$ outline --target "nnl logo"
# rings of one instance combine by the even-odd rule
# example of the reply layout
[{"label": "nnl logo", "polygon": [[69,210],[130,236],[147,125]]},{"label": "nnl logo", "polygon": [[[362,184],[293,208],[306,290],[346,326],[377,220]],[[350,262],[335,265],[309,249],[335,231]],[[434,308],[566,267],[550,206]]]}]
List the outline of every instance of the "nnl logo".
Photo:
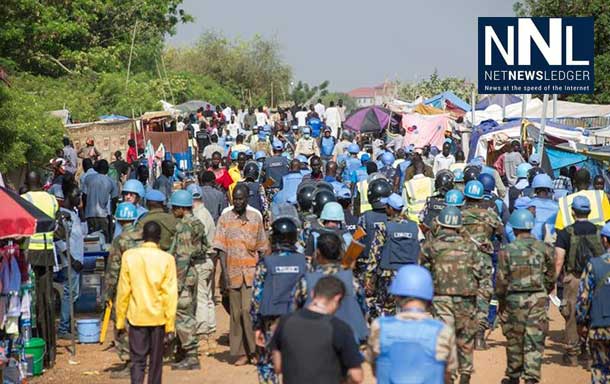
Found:
[{"label": "nnl logo", "polygon": [[571,17],[569,18],[479,18],[479,93],[593,93],[593,17],[580,18]]}]

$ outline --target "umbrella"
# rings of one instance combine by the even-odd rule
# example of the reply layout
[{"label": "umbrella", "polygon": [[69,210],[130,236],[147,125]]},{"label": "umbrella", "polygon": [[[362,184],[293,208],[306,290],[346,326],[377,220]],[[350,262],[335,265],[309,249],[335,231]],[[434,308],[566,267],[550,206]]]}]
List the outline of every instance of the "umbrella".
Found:
[{"label": "umbrella", "polygon": [[181,104],[175,105],[173,108],[181,111],[187,113],[196,112],[198,108],[203,108],[205,109],[207,105],[210,105],[210,109],[215,112],[215,106],[205,101],[199,100],[191,100]]},{"label": "umbrella", "polygon": [[3,208],[0,214],[0,238],[7,238],[29,236],[38,233],[50,232],[54,230],[55,226],[55,220],[44,213],[31,203],[10,190],[0,187],[0,204]]},{"label": "umbrella", "polygon": [[504,95],[492,94],[494,95],[488,95],[482,98],[475,106],[475,110],[482,110],[486,109],[489,105],[498,105],[501,107],[520,102],[522,99],[517,96],[508,94]]},{"label": "umbrella", "polygon": [[351,113],[346,119],[344,123],[344,127],[349,130],[363,133],[372,132],[380,132],[387,127],[391,114],[390,110],[377,106],[366,107],[360,108]]}]

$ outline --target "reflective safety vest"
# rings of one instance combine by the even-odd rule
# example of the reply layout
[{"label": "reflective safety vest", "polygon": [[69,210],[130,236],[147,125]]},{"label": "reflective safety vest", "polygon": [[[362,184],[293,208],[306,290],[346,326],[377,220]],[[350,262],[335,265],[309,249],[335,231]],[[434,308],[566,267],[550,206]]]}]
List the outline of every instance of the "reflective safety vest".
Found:
[{"label": "reflective safety vest", "polygon": [[607,257],[597,257],[590,260],[593,268],[593,272],[595,279],[595,288],[592,296],[591,311],[591,328],[595,328],[610,327],[610,264],[607,260]]},{"label": "reflective safety vest", "polygon": [[[356,298],[356,292],[354,291],[353,280],[354,278],[351,269],[342,269],[332,275],[342,281],[345,287],[346,293],[342,300],[339,308],[334,315],[348,324],[351,328],[358,344],[366,339],[369,333],[366,321]],[[306,273],[305,277],[307,285],[308,295],[306,305],[309,305],[311,301],[310,293],[319,279],[325,276],[321,271]]]},{"label": "reflective safety vest", "polygon": [[405,183],[405,187],[403,190],[403,198],[406,203],[408,217],[419,224],[419,215],[424,208],[428,197],[432,196],[434,192],[434,179],[429,177],[421,176],[423,177],[415,177]]},{"label": "reflective safety vest", "polygon": [[297,283],[306,272],[306,260],[304,255],[294,252],[276,252],[263,258],[264,263],[267,271],[264,282],[263,296],[261,303],[261,314],[264,316],[280,316],[289,313],[292,305],[292,293],[293,289]]},{"label": "reflective safety vest", "polygon": [[582,191],[576,192],[561,198],[558,201],[559,209],[555,223],[555,229],[558,230],[563,229],[574,223],[574,219],[571,214],[571,204],[575,196],[585,196],[590,200],[591,210],[587,220],[598,226],[603,226],[606,221],[610,220],[610,203],[604,191],[598,190],[584,190]]},{"label": "reflective safety vest", "polygon": [[420,247],[418,237],[419,231],[416,223],[409,220],[404,220],[399,222],[388,221],[386,225],[386,240],[382,252],[380,267],[385,270],[397,270],[402,266],[408,264],[417,264],[420,251]]},{"label": "reflective safety vest", "polygon": [[[56,198],[52,195],[44,191],[30,191],[30,192],[23,194],[22,197],[31,203],[48,216],[55,220],[56,214],[59,208]],[[40,233],[32,235],[29,239],[27,250],[53,250],[53,232],[49,232],[45,233]]]},{"label": "reflective safety vest", "polygon": [[376,375],[377,383],[382,384],[407,383],[430,384],[440,384],[444,383],[445,366],[447,362],[436,360],[436,348],[438,337],[444,326],[442,322],[436,319],[408,320],[403,320],[393,317],[379,317],[380,331],[379,337],[380,353],[376,361]]},{"label": "reflective safety vest", "polygon": [[368,190],[368,179],[365,179],[365,180],[358,182],[357,187],[360,197],[360,212],[361,214],[368,211],[372,210],[372,205],[368,203],[368,198],[367,194]]}]

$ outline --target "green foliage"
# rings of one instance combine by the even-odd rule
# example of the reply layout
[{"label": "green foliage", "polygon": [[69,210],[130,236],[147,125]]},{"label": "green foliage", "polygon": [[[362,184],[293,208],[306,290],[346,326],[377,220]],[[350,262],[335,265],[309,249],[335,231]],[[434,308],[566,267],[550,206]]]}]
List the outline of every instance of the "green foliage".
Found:
[{"label": "green foliage", "polygon": [[581,102],[598,103],[610,103],[610,0],[590,0],[586,1],[578,0],[521,0],[514,4],[514,11],[519,17],[532,16],[565,17],[572,16],[594,16],[594,51],[595,93],[584,95],[575,95],[568,97],[568,99]]},{"label": "green foliage", "polygon": [[273,87],[274,101],[280,100],[287,91],[291,75],[291,68],[282,62],[279,43],[275,39],[266,40],[260,36],[256,36],[249,40],[231,40],[216,32],[205,32],[193,47],[167,49],[165,53],[165,61],[169,69],[178,72],[188,72],[202,76],[208,76],[230,91],[237,98],[244,103],[254,105],[266,104],[270,102]]},{"label": "green foliage", "polygon": [[77,1],[63,0],[6,0],[2,5],[0,16],[0,50],[8,67],[36,74],[55,76],[71,73],[102,72],[110,72],[126,70],[134,28],[137,26],[133,55],[132,70],[150,69],[151,57],[158,57],[163,47],[164,34],[173,33],[177,23],[193,20],[178,7],[183,0],[81,0]]},{"label": "green foliage", "polygon": [[324,105],[329,106],[330,101],[334,101],[336,106],[339,99],[343,99],[343,104],[346,108],[346,113],[348,113],[356,109],[357,109],[357,104],[355,100],[348,95],[344,93],[336,92],[331,92],[326,94],[322,97],[322,101]]},{"label": "green foliage", "polygon": [[63,128],[59,119],[52,117],[48,114],[40,98],[14,88],[7,88],[0,85],[0,143],[3,153],[0,157],[0,172],[6,172],[20,166],[28,164],[33,165],[41,165],[54,155],[56,149],[62,147]]},{"label": "green foliage", "polygon": [[304,103],[311,102],[310,99],[316,96],[322,97],[329,93],[327,89],[330,81],[325,81],[316,86],[310,87],[309,84],[299,81],[293,89],[289,96],[292,101],[297,105],[303,105]]},{"label": "green foliage", "polygon": [[446,91],[451,91],[464,100],[470,100],[472,91],[474,84],[469,82],[465,79],[452,77],[441,78],[438,74],[437,70],[435,70],[428,79],[424,79],[415,84],[401,84],[399,91],[399,97],[405,100],[411,101],[420,96],[425,99]]}]

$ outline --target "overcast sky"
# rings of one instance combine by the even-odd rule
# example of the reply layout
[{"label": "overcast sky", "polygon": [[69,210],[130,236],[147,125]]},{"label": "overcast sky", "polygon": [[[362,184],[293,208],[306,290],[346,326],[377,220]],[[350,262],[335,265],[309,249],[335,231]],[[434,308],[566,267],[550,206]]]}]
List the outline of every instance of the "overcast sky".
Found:
[{"label": "overcast sky", "polygon": [[292,68],[295,79],[315,84],[328,79],[332,90],[345,91],[358,87],[381,84],[385,79],[411,81],[428,76],[436,67],[441,75],[465,77],[471,80],[476,79],[477,63],[477,16],[515,16],[512,8],[513,0],[417,1],[409,0],[313,0],[297,2],[290,0],[224,0],[220,1],[198,0],[184,0],[182,8],[195,17],[195,22],[178,26],[176,35],[167,39],[170,45],[191,45],[206,28],[221,31],[225,36],[247,38],[257,34],[267,37],[276,37],[280,42],[284,59]]}]

